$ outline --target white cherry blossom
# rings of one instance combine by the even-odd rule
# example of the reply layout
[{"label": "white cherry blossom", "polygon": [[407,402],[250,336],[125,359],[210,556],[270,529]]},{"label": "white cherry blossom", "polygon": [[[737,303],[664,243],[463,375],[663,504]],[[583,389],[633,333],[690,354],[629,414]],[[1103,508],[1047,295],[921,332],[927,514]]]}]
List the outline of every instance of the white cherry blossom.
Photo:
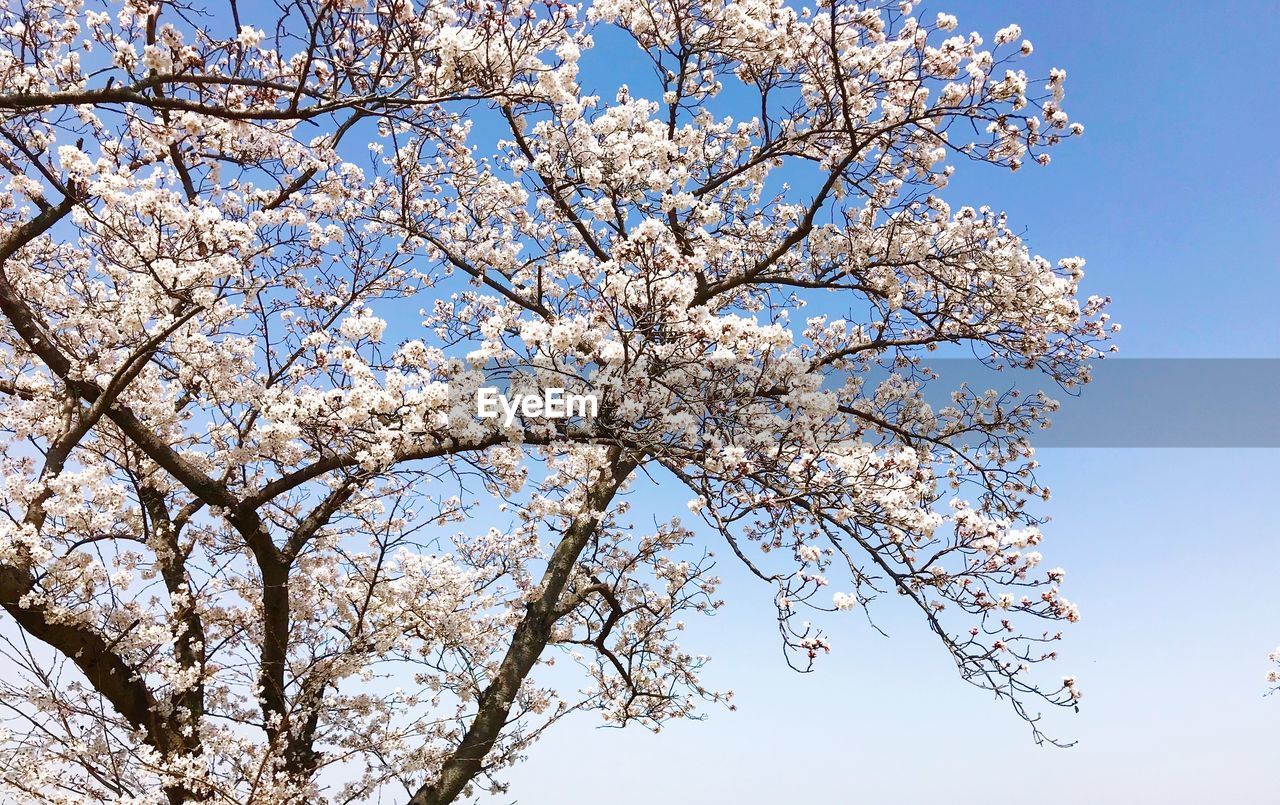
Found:
[{"label": "white cherry blossom", "polygon": [[[733,701],[702,680],[708,658],[685,639],[686,620],[720,610],[719,574],[735,574],[773,601],[787,661],[802,669],[841,646],[850,611],[905,605],[946,648],[963,678],[1004,698],[1042,740],[1041,708],[1076,706],[1080,685],[1052,668],[1062,623],[1079,619],[1033,503],[1045,497],[1030,440],[1056,405],[1041,393],[957,390],[945,406],[930,404],[931,356],[962,349],[994,365],[1040,369],[1047,383],[1083,384],[1113,330],[1102,298],[1080,298],[1084,260],[1040,257],[998,208],[954,206],[942,196],[955,170],[1032,168],[1083,128],[1066,112],[1065,72],[1037,64],[1018,27],[958,36],[955,16],[837,1],[804,8],[773,0],[601,0],[586,8],[564,3],[382,0],[239,5],[11,0],[0,2],[0,440],[0,605],[6,611],[2,788],[8,798],[132,803],[400,801],[436,805],[502,787],[502,774],[546,728],[573,711],[652,728]],[[555,388],[600,396],[598,417],[477,416],[477,389],[500,386],[515,395]],[[608,74],[583,76],[602,38],[634,48],[653,68],[615,89]],[[638,490],[657,484],[666,511],[648,512]]]}]

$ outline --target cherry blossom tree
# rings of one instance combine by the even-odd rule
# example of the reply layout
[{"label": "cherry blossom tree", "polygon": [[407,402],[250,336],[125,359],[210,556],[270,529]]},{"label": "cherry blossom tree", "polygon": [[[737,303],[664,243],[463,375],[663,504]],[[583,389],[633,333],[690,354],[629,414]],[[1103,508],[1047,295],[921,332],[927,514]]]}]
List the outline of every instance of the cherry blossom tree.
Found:
[{"label": "cherry blossom tree", "polygon": [[[1027,76],[1032,47],[1012,25],[987,38],[910,7],[827,0],[805,10],[774,0],[602,0],[585,9],[556,0],[293,0],[204,6],[184,0],[6,0],[0,12],[0,377],[4,515],[0,530],[2,783],[11,797],[50,802],[454,802],[490,787],[545,728],[576,710],[651,728],[731,699],[703,682],[704,656],[679,641],[685,618],[718,610],[717,573],[743,577],[773,599],[787,659],[802,671],[832,648],[822,627],[886,593],[916,611],[967,680],[1007,700],[1041,740],[1039,711],[1079,699],[1075,678],[1039,669],[1078,610],[1059,591],[1063,570],[1043,570],[1032,435],[1055,405],[1041,393],[955,391],[949,406],[928,406],[931,354],[974,354],[993,365],[1039,369],[1050,384],[1080,385],[1111,331],[1102,299],[1077,300],[1083,260],[1036,257],[999,211],[951,206],[939,196],[957,164],[1047,165],[1051,147],[1083,131],[1063,110],[1064,72]],[[595,394],[597,417],[478,417],[475,392],[490,385]],[[635,490],[656,485],[681,511],[645,519]],[[645,66],[620,87],[604,46]]]}]

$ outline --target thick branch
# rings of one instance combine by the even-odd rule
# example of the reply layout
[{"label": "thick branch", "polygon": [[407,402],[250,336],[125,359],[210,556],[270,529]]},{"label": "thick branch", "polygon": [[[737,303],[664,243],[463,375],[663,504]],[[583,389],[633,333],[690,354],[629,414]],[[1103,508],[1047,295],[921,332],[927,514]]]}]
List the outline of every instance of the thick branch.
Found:
[{"label": "thick branch", "polygon": [[540,586],[540,595],[528,605],[526,613],[515,631],[510,645],[492,681],[480,696],[478,711],[458,748],[445,761],[437,777],[419,788],[410,801],[410,805],[446,805],[453,802],[470,782],[482,771],[485,758],[496,742],[508,718],[519,689],[548,643],[557,615],[558,602],[582,551],[597,527],[605,509],[636,464],[634,460],[622,457],[621,450],[610,449],[605,477],[589,490],[583,512],[572,521],[550,558]]}]

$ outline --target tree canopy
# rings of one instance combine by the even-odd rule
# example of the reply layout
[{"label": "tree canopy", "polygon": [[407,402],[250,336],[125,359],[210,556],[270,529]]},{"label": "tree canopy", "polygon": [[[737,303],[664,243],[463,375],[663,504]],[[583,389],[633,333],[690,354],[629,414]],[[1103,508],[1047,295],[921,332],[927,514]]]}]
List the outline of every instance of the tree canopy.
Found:
[{"label": "tree canopy", "polygon": [[[1032,436],[1055,406],[1044,394],[956,389],[948,406],[928,405],[932,356],[960,352],[995,365],[1039,369],[1050,384],[1080,385],[1111,332],[1103,298],[1078,299],[1083,259],[1042,259],[994,208],[952,207],[941,195],[957,166],[1033,167],[1082,129],[1064,111],[1064,71],[1027,76],[1033,48],[1014,24],[987,38],[904,5],[827,0],[804,10],[776,0],[601,0],[585,8],[554,0],[283,0],[279,4],[10,0],[0,12],[0,430],[4,442],[0,598],[4,612],[2,785],[15,796],[63,802],[454,802],[499,776],[546,727],[575,710],[653,727],[731,698],[701,681],[706,657],[679,641],[685,618],[717,610],[719,573],[751,578],[773,602],[787,659],[802,670],[831,648],[823,628],[886,593],[914,608],[969,682],[1003,696],[1034,729],[1043,706],[1075,706],[1079,686],[1052,666],[1061,623],[1079,617],[1042,559]],[[596,417],[479,417],[476,392],[497,384],[514,391],[560,388],[599,399]],[[648,522],[631,511],[634,489],[658,485],[679,511]],[[622,83],[611,59],[641,66]]]}]

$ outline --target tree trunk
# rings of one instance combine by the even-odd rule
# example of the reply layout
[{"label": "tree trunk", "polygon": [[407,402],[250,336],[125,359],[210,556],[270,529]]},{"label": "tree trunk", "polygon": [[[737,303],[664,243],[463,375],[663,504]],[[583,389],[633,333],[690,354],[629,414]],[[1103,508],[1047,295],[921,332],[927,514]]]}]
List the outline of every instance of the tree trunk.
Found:
[{"label": "tree trunk", "polygon": [[420,787],[410,800],[408,805],[446,805],[453,802],[482,769],[484,760],[493,747],[507,721],[512,704],[522,684],[546,646],[557,617],[557,604],[580,554],[598,525],[600,518],[619,488],[636,465],[634,461],[620,459],[620,450],[612,448],[609,455],[609,474],[588,491],[586,511],[574,519],[553,553],[542,579],[540,596],[528,605],[526,614],[515,630],[511,643],[493,680],[480,696],[477,714],[458,747],[443,765],[436,779]]}]

